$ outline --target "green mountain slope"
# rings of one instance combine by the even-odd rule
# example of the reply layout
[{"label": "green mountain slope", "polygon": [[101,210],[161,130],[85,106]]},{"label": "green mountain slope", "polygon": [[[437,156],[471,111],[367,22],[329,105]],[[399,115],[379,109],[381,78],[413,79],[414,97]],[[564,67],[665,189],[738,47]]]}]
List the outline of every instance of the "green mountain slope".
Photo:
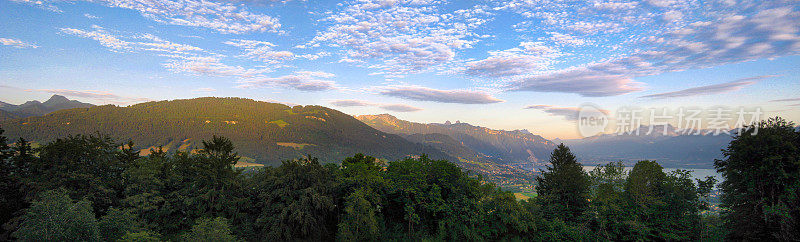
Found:
[{"label": "green mountain slope", "polygon": [[7,111],[0,109],[0,121],[8,120],[18,118],[17,116]]},{"label": "green mountain slope", "polygon": [[110,105],[57,111],[44,116],[2,121],[0,127],[6,129],[6,137],[21,137],[40,142],[44,142],[71,134],[85,134],[96,133],[107,134],[119,141],[131,139],[146,152],[150,147],[163,146],[168,150],[191,150],[201,146],[200,141],[209,139],[214,135],[226,136],[233,141],[241,155],[252,158],[257,162],[267,164],[278,164],[283,160],[297,158],[308,154],[322,158],[327,162],[337,162],[356,153],[366,153],[380,158],[397,159],[410,155],[428,153],[432,158],[452,160],[456,158],[447,155],[435,148],[410,142],[401,137],[379,131],[339,111],[319,106],[299,106],[291,107],[281,104],[263,102],[239,98],[198,98],[183,100],[148,102],[126,107],[119,107]]}]

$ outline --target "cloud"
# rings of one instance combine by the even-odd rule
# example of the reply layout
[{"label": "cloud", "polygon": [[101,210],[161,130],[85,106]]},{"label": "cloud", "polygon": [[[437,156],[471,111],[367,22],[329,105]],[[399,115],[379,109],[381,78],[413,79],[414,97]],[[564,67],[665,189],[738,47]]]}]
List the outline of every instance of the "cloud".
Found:
[{"label": "cloud", "polygon": [[361,100],[347,99],[345,100],[338,100],[330,101],[329,103],[335,106],[340,107],[363,107],[367,106],[372,107],[378,107],[385,110],[389,111],[402,112],[413,112],[423,110],[423,109],[416,107],[404,104],[388,104],[374,103]]},{"label": "cloud", "polygon": [[664,21],[673,22],[682,20],[684,17],[683,13],[679,12],[681,11],[672,10],[671,11],[665,12],[662,17]]},{"label": "cloud", "polygon": [[550,67],[554,59],[561,55],[558,51],[546,46],[540,42],[521,42],[520,47],[499,51],[489,51],[490,57],[477,61],[467,62],[464,73],[468,75],[490,77],[501,77],[518,75],[543,70]]},{"label": "cloud", "polygon": [[587,97],[597,97],[621,95],[632,92],[644,90],[640,84],[632,79],[620,74],[614,74],[603,71],[585,67],[579,67],[549,74],[527,77],[509,82],[506,87],[511,91],[527,91],[550,92],[575,93]]},{"label": "cloud", "polygon": [[120,39],[115,36],[108,33],[103,29],[99,27],[95,27],[94,26],[95,30],[85,30],[70,28],[60,28],[60,31],[63,33],[69,34],[85,38],[89,38],[97,41],[103,46],[115,51],[128,51],[132,49],[133,43],[128,41],[124,41]]},{"label": "cloud", "polygon": [[221,33],[236,34],[251,32],[277,32],[281,25],[277,19],[267,15],[254,13],[250,11],[242,5],[223,2],[186,0],[101,0],[96,1],[110,7],[122,8],[135,10],[144,16],[159,23],[184,26],[208,28],[215,30]]},{"label": "cloud", "polygon": [[85,12],[84,17],[91,19],[100,19],[102,18],[88,13],[86,13]]},{"label": "cloud", "polygon": [[674,30],[657,37],[652,37],[642,40],[654,48],[637,51],[629,55],[569,68],[517,79],[508,83],[507,89],[513,91],[533,91],[574,93],[590,97],[619,95],[643,90],[640,84],[634,81],[634,78],[690,69],[699,69],[734,63],[792,55],[800,53],[800,30],[796,24],[800,19],[800,15],[792,13],[791,7],[778,7],[759,11],[749,16],[737,15],[720,18],[713,22],[694,22],[682,28]]},{"label": "cloud", "polygon": [[232,76],[242,78],[252,78],[273,70],[265,68],[256,69],[246,68],[239,66],[233,66],[222,63],[220,55],[208,52],[199,47],[167,41],[157,36],[148,33],[128,35],[113,34],[112,31],[95,25],[91,30],[87,30],[70,28],[61,28],[60,32],[98,41],[100,45],[107,47],[110,51],[117,52],[148,52],[160,56],[168,58],[162,65],[169,70],[176,73],[186,73],[194,75],[219,76]]},{"label": "cloud", "polygon": [[790,98],[788,99],[782,99],[772,100],[769,102],[785,102],[800,101],[800,98]]},{"label": "cloud", "polygon": [[555,32],[551,32],[548,34],[551,34],[550,40],[554,42],[555,43],[562,45],[575,46],[582,46],[591,43],[591,41],[589,41],[567,34],[566,34]]},{"label": "cloud", "polygon": [[186,58],[206,53],[203,49],[194,46],[177,43],[165,40],[157,36],[148,33],[131,35],[123,35],[115,34],[105,28],[95,25],[93,25],[91,30],[78,29],[72,28],[60,28],[61,32],[67,34],[90,39],[98,41],[100,45],[104,46],[115,52],[155,52],[156,54],[175,58]]},{"label": "cloud", "polygon": [[29,4],[42,9],[48,10],[48,11],[61,13],[63,11],[54,5],[51,4],[50,1],[32,0],[10,0],[13,2],[25,4]]},{"label": "cloud", "polygon": [[250,59],[261,61],[268,64],[275,64],[294,59],[295,57],[294,53],[287,51],[278,51],[273,49],[276,45],[269,42],[250,40],[234,39],[223,43],[241,48],[244,52],[243,57]]},{"label": "cloud", "polygon": [[387,104],[378,106],[385,110],[391,111],[402,112],[413,112],[423,110],[423,109],[404,104]]},{"label": "cloud", "polygon": [[423,101],[428,101],[446,103],[475,104],[486,104],[504,102],[504,100],[500,100],[485,92],[461,90],[440,90],[417,86],[392,86],[382,88],[379,94],[412,100]]},{"label": "cloud", "polygon": [[[230,2],[220,1],[185,0],[84,0],[88,2],[101,4],[109,7],[129,9],[137,11],[145,18],[164,24],[205,28],[212,29],[218,32],[228,34],[239,34],[251,32],[279,32],[281,25],[276,17],[252,12],[241,4],[235,4]],[[52,11],[61,12],[53,3],[65,2],[60,0],[11,0],[20,3],[29,4],[47,9]]]},{"label": "cloud", "polygon": [[[321,77],[315,75],[301,72],[295,72],[294,74],[277,77],[268,77],[262,76],[240,80],[240,87],[245,88],[255,88],[269,86],[274,86],[290,88],[302,91],[325,91],[339,89],[334,81],[318,79]],[[315,71],[310,73],[316,73]]]},{"label": "cloud", "polygon": [[[559,107],[548,105],[531,105],[523,108],[528,109],[540,110],[551,115],[564,117],[567,121],[574,121],[578,120],[578,115],[580,111],[580,108],[574,107]],[[609,110],[598,110],[607,116],[611,112]]]},{"label": "cloud", "polygon": [[457,50],[470,48],[482,38],[472,32],[487,22],[489,14],[484,7],[479,6],[447,12],[443,12],[435,1],[401,0],[396,1],[366,0],[347,3],[341,11],[333,13],[324,19],[331,26],[317,34],[312,41],[301,46],[306,47],[323,45],[341,49],[343,54],[339,61],[344,63],[365,62],[375,60],[380,63],[368,65],[368,68],[379,69],[388,74],[425,72],[455,59]]},{"label": "cloud", "polygon": [[367,106],[372,106],[375,104],[366,101],[349,99],[347,100],[339,100],[331,101],[330,104],[331,104],[338,107],[346,107]]},{"label": "cloud", "polygon": [[178,73],[186,73],[195,75],[218,76],[220,77],[231,76],[242,78],[253,78],[258,77],[262,74],[272,70],[266,69],[252,69],[239,66],[232,66],[222,63],[218,57],[208,56],[201,57],[189,57],[172,59],[163,64],[163,66],[172,71]]},{"label": "cloud", "polygon": [[706,95],[725,93],[738,90],[746,86],[754,84],[761,80],[768,78],[774,77],[776,76],[757,76],[737,80],[730,82],[705,86],[690,88],[682,90],[670,92],[660,93],[642,96],[641,98],[652,98],[656,99],[663,98],[669,98],[682,97]]},{"label": "cloud", "polygon": [[304,75],[316,77],[325,78],[332,78],[336,76],[335,74],[326,72],[318,71],[296,71],[295,73],[299,74],[300,75]]},{"label": "cloud", "polygon": [[[276,77],[271,77],[264,75],[274,70],[267,67],[250,68],[226,64],[222,61],[223,55],[213,53],[194,46],[171,42],[150,34],[120,35],[98,26],[93,26],[93,30],[85,30],[70,28],[62,28],[61,32],[95,40],[113,52],[150,52],[168,59],[161,65],[172,72],[206,76],[227,77],[237,77],[241,87],[253,87],[276,86],[290,88],[303,91],[320,91],[337,89],[335,82],[326,79],[336,77],[331,73],[316,71],[298,71],[293,74]],[[274,45],[268,42],[249,40],[241,40],[235,39],[224,43],[245,50],[245,57],[273,64],[277,63],[281,58],[274,54],[279,52],[269,52]]]},{"label": "cloud", "polygon": [[33,43],[30,43],[24,42],[18,39],[4,38],[0,38],[0,44],[7,46],[11,46],[13,47],[22,49],[23,48],[38,48],[39,46]]}]

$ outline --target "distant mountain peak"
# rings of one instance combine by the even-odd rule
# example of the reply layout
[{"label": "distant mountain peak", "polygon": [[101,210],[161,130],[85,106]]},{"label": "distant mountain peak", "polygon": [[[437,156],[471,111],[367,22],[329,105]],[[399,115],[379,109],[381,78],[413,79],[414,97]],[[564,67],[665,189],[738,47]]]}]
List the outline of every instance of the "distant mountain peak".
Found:
[{"label": "distant mountain peak", "polygon": [[50,104],[61,103],[70,102],[71,100],[63,96],[59,95],[56,94],[56,95],[51,96],[48,100],[43,103],[43,104],[47,105]]},{"label": "distant mountain peak", "polygon": [[446,135],[459,142],[464,146],[496,162],[506,164],[516,164],[524,166],[533,165],[538,165],[539,161],[544,161],[548,157],[554,146],[552,142],[542,137],[526,131],[514,131],[496,130],[484,127],[472,125],[459,120],[454,122],[448,120],[444,123],[417,123],[398,119],[392,116],[384,115],[362,115],[355,118],[373,127],[384,132],[402,135],[424,135],[437,133]]},{"label": "distant mountain peak", "polygon": [[34,105],[41,104],[41,102],[37,100],[31,100],[33,101],[28,101],[18,106],[23,106]]},{"label": "distant mountain peak", "polygon": [[0,109],[8,112],[16,117],[21,118],[36,116],[41,116],[56,111],[75,108],[86,108],[94,106],[93,104],[85,103],[69,99],[60,95],[53,95],[48,100],[43,103],[35,100],[28,101],[20,105],[15,105],[2,102],[0,104]]},{"label": "distant mountain peak", "polygon": [[0,109],[7,107],[12,107],[17,105],[10,104],[5,102],[0,101]]},{"label": "distant mountain peak", "polygon": [[362,115],[354,116],[355,119],[361,120],[380,121],[385,123],[389,123],[394,124],[401,120],[390,114],[383,113],[385,114],[369,115]]}]

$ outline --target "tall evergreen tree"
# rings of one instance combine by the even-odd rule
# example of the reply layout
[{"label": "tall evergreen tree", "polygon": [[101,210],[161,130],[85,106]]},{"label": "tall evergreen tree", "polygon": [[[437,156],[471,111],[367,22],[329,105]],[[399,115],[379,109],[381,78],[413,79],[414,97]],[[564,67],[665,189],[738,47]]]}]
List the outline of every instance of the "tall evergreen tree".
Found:
[{"label": "tall evergreen tree", "polygon": [[22,186],[20,170],[16,166],[12,157],[14,152],[7,144],[7,140],[5,136],[2,136],[4,130],[0,128],[0,205],[0,227],[0,240],[8,239],[8,232],[3,225],[13,218],[18,215],[19,211],[26,206],[22,190]]},{"label": "tall evergreen tree", "polygon": [[537,177],[538,187],[537,191],[543,204],[547,216],[558,218],[568,222],[579,222],[585,220],[585,214],[589,207],[589,195],[590,181],[587,173],[583,170],[582,165],[578,163],[575,156],[566,145],[560,144],[551,154],[550,162],[552,166],[548,166],[546,171],[543,171],[541,176]]},{"label": "tall evergreen tree", "polygon": [[728,239],[735,240],[772,240],[795,241],[800,240],[800,133],[796,131],[794,124],[776,116],[752,126],[747,126],[740,135],[735,136],[723,153],[725,158],[715,162],[715,166],[725,179],[720,186],[723,192],[722,201],[724,223],[729,232]]}]

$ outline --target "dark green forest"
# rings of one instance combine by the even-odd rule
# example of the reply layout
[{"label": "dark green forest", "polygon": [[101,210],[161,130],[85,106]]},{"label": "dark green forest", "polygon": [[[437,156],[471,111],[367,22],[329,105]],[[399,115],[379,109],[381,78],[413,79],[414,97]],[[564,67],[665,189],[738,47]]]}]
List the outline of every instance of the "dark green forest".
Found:
[{"label": "dark green forest", "polygon": [[449,161],[420,156],[385,162],[363,154],[356,154],[335,163],[325,163],[312,156],[284,161],[278,166],[245,169],[234,167],[239,158],[236,144],[227,138],[211,135],[195,152],[152,148],[147,156],[141,156],[136,143],[115,140],[105,135],[69,135],[54,139],[34,149],[23,137],[11,141],[0,135],[0,217],[2,240],[39,241],[247,241],[324,240],[328,241],[421,240],[521,240],[530,241],[580,240],[621,241],[662,240],[767,240],[790,241],[800,239],[800,135],[791,122],[775,117],[751,127],[733,139],[715,165],[725,179],[719,185],[723,193],[720,212],[709,212],[707,198],[717,183],[713,178],[693,181],[688,171],[665,172],[656,161],[639,161],[628,173],[618,161],[585,173],[567,146],[559,145],[551,153],[548,167],[536,180],[538,197],[519,201],[493,184],[471,176]]}]

